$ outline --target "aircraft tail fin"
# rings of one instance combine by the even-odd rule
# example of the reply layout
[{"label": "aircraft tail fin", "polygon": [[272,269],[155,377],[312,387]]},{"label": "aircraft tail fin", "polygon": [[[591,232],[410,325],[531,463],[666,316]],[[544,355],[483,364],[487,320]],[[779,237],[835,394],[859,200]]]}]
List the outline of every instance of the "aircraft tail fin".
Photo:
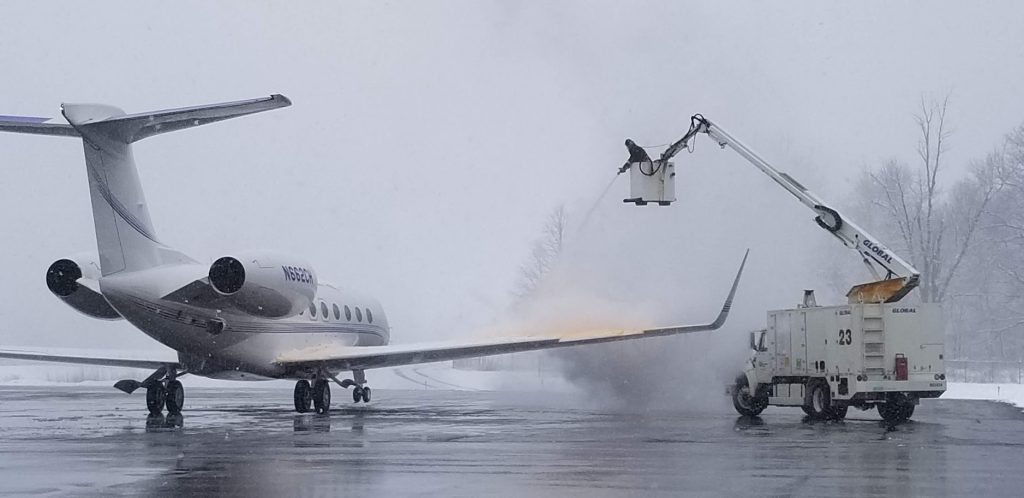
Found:
[{"label": "aircraft tail fin", "polygon": [[104,276],[125,271],[135,271],[171,263],[193,261],[184,255],[165,246],[158,241],[148,212],[130,145],[139,140],[162,133],[184,129],[249,114],[288,106],[292,103],[281,94],[264,98],[128,115],[117,107],[99,104],[62,104],[61,111],[68,124],[49,123],[46,118],[0,116],[0,131],[78,137],[83,138],[101,271]]}]

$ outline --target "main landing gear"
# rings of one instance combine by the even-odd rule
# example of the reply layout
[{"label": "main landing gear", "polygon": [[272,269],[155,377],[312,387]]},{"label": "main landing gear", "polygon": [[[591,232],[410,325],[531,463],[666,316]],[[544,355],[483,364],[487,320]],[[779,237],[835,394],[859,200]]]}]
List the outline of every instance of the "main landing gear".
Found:
[{"label": "main landing gear", "polygon": [[294,406],[297,413],[307,413],[312,409],[318,414],[324,414],[329,411],[331,402],[330,379],[343,388],[353,387],[352,393],[353,401],[357,403],[361,401],[369,403],[371,399],[371,388],[365,385],[365,376],[362,370],[353,371],[354,380],[350,379],[339,380],[334,376],[327,373],[318,374],[311,384],[310,380],[302,379],[297,381],[294,390]]},{"label": "main landing gear", "polygon": [[180,415],[184,404],[185,395],[183,386],[181,382],[176,380],[171,380],[164,382],[157,382],[147,389],[146,398],[147,407],[151,415],[160,415],[165,406],[169,415]]},{"label": "main landing gear", "polygon": [[328,413],[331,400],[331,394],[328,380],[321,378],[313,381],[312,386],[309,381],[304,379],[297,381],[294,391],[294,402],[295,410],[299,413],[306,413],[313,409],[319,414]]},{"label": "main landing gear", "polygon": [[188,372],[178,372],[176,368],[169,365],[158,369],[143,381],[129,380],[122,380],[115,383],[114,387],[129,394],[141,387],[146,388],[146,404],[150,415],[155,416],[161,415],[165,406],[169,415],[180,415],[183,408],[185,397],[184,387],[177,377],[184,375]]}]

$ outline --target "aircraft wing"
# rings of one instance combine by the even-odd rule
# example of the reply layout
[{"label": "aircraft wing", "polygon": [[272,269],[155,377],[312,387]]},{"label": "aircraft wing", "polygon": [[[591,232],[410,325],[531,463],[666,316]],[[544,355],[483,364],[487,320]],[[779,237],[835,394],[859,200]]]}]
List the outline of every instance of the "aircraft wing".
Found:
[{"label": "aircraft wing", "polygon": [[608,330],[561,334],[550,334],[468,342],[354,347],[319,347],[288,352],[278,356],[276,363],[286,367],[293,372],[322,368],[334,371],[356,370],[424,363],[519,352],[665,336],[718,329],[723,325],[728,315],[747,257],[746,253],[719,315],[710,323],[647,329]]},{"label": "aircraft wing", "polygon": [[173,361],[144,360],[136,359],[112,358],[82,357],[78,356],[56,355],[28,351],[0,350],[0,358],[50,362],[81,364],[149,369],[156,369],[171,365],[180,368],[177,362]]}]

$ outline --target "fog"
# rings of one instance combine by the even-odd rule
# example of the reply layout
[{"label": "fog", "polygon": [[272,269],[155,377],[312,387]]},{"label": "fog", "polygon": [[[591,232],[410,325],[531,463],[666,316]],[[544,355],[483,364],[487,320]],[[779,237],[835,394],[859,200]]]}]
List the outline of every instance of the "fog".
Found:
[{"label": "fog", "polygon": [[[912,114],[921,97],[950,95],[956,135],[947,163],[962,169],[1024,118],[1019,86],[1024,76],[1024,32],[1018,28],[1022,9],[1016,2],[988,3],[983,9],[962,2],[823,4],[819,2],[762,3],[468,2],[427,3],[187,3],[170,8],[162,4],[19,3],[5,6],[0,41],[0,114],[56,117],[60,102],[102,102],[138,112],[284,93],[293,107],[142,141],[134,151],[159,239],[203,261],[245,248],[265,248],[305,257],[323,279],[377,295],[388,312],[394,343],[457,338],[513,323],[540,328],[555,324],[609,326],[697,323],[714,319],[746,247],[752,253],[727,326],[713,334],[661,340],[635,347],[656,372],[705,372],[681,365],[730,362],[746,345],[746,331],[762,327],[765,310],[794,306],[805,288],[819,289],[819,303],[837,302],[841,296],[825,289],[823,261],[852,257],[811,221],[812,214],[739,157],[700,137],[693,152],[676,158],[678,203],[668,207],[622,205],[628,186],[621,176],[603,199],[598,197],[625,158],[624,137],[648,146],[672,142],[686,130],[691,113],[702,112],[816,192],[839,203],[863,168],[891,157],[912,157],[916,140]],[[117,347],[159,350],[160,346],[124,322],[99,322],[79,315],[47,292],[43,276],[52,260],[96,248],[80,140],[0,133],[3,285],[0,289],[0,343],[7,346]],[[574,234],[564,255],[572,262],[558,270],[534,321],[512,321],[513,285],[549,211],[562,203],[577,223],[596,201],[598,205],[585,228]]]}]

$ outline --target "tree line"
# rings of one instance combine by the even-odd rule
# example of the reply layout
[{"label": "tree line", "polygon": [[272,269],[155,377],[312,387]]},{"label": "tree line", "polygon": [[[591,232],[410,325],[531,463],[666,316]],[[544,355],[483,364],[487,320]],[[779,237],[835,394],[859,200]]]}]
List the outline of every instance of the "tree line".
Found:
[{"label": "tree line", "polygon": [[950,101],[948,97],[940,100],[922,100],[914,118],[917,129],[916,159],[910,163],[895,158],[866,169],[854,188],[855,208],[866,222],[862,225],[915,265],[921,273],[920,286],[909,298],[927,302],[942,303],[947,319],[947,356],[953,358],[1020,361],[1024,358],[1024,229],[1024,124],[1008,131],[996,148],[983,157],[972,160],[965,172],[959,173],[947,164],[947,152],[954,137],[949,118]]}]

